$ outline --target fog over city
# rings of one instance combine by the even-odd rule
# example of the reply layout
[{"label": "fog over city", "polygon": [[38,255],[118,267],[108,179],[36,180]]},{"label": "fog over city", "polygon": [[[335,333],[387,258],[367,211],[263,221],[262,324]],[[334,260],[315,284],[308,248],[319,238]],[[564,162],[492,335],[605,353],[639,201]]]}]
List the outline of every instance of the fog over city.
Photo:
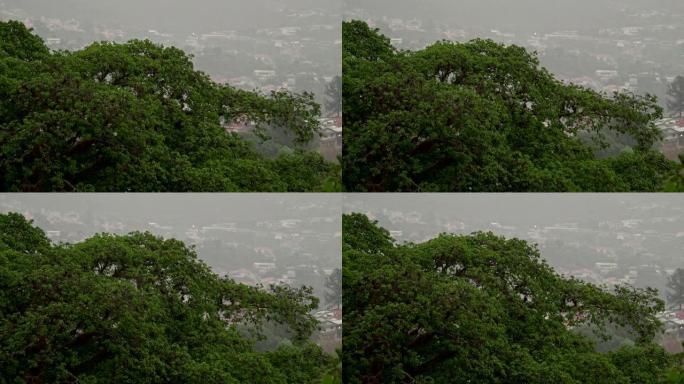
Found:
[{"label": "fog over city", "polygon": [[0,0],[0,20],[18,20],[33,28],[53,50],[78,50],[96,41],[113,41],[122,42],[134,39],[148,39],[167,46],[173,45],[193,55],[197,68],[206,72],[219,82],[226,82],[241,88],[251,90],[256,88],[267,91],[284,88],[300,92],[309,91],[316,93],[320,101],[327,85],[341,73],[340,58],[340,31],[341,3],[334,0],[200,0],[191,2],[180,0],[111,1],[97,0]]},{"label": "fog over city", "polygon": [[684,267],[684,196],[659,194],[392,194],[346,195],[344,203],[344,213],[357,212],[366,214],[388,230],[398,243],[424,241],[443,233],[467,234],[479,231],[489,231],[507,238],[521,238],[538,245],[541,254],[557,272],[595,283],[609,285],[628,284],[643,288],[649,286],[659,290],[664,299],[667,280],[675,269]]},{"label": "fog over city", "polygon": [[34,221],[54,243],[72,243],[79,242],[97,233],[124,234],[135,231],[147,231],[165,238],[176,238],[196,247],[199,258],[206,262],[217,274],[230,276],[236,281],[252,285],[261,284],[266,285],[283,283],[295,286],[314,286],[315,294],[321,298],[321,304],[325,304],[325,283],[336,268],[341,268],[341,196],[328,194],[46,194],[0,194],[0,213],[17,212]]},{"label": "fog over city", "polygon": [[384,0],[345,0],[345,19],[361,19],[378,28],[391,39],[394,46],[403,49],[420,49],[438,40],[466,41],[476,38],[489,38],[501,43],[521,45],[538,53],[541,63],[560,79],[610,93],[621,90],[653,94],[659,97],[661,106],[665,106],[667,86],[676,76],[684,75],[684,2],[673,0],[467,0],[452,1],[448,0],[395,1]]}]

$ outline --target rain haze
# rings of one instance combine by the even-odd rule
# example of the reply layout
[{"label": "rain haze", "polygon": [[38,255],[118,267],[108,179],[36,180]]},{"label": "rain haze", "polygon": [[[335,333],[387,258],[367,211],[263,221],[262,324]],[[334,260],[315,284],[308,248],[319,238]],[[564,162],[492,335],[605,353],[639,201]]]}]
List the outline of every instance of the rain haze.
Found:
[{"label": "rain haze", "polygon": [[326,279],[334,270],[341,267],[341,196],[327,194],[45,194],[0,194],[0,213],[17,212],[32,220],[36,226],[42,228],[54,243],[77,243],[97,233],[125,234],[135,231],[147,231],[165,238],[175,238],[195,247],[199,258],[206,262],[217,274],[230,276],[236,281],[252,285],[260,283],[264,285],[284,283],[294,286],[312,286],[324,305]]},{"label": "rain haze", "polygon": [[627,284],[643,288],[648,287],[658,288],[664,298],[666,282],[675,269],[684,267],[684,196],[660,194],[481,194],[363,194],[344,197],[344,213],[356,212],[363,213],[374,219],[391,234],[398,243],[426,241],[442,233],[468,234],[480,231],[491,232],[509,238],[520,238],[538,246],[541,254],[557,272],[594,283],[610,285]]},{"label": "rain haze", "polygon": [[299,92],[308,91],[314,92],[320,100],[328,83],[341,73],[340,33],[341,3],[335,0],[199,0],[190,2],[179,0],[114,1],[94,0],[0,0],[0,20],[18,20],[33,28],[53,50],[78,50],[96,41],[113,41],[122,42],[134,39],[148,39],[166,46],[175,46],[193,55],[197,68],[206,72],[215,80],[250,90],[254,89],[269,90],[285,88]]},{"label": "rain haze", "polygon": [[656,95],[664,107],[668,84],[677,76],[684,75],[684,2],[673,0],[463,0],[456,1],[443,0],[345,0],[344,18],[364,20],[392,39],[394,46],[403,49],[420,49],[438,40],[466,41],[476,38],[488,38],[502,43],[520,45],[538,53],[541,63],[559,79],[609,93],[625,90]]}]

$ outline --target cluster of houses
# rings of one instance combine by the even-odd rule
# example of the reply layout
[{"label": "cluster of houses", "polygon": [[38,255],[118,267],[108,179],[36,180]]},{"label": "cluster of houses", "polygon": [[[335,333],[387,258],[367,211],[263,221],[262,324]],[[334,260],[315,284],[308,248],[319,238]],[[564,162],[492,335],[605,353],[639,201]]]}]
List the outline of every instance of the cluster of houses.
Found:
[{"label": "cluster of houses", "polygon": [[315,337],[316,343],[329,353],[334,353],[336,348],[340,348],[342,341],[342,308],[335,308],[331,310],[322,310],[315,313],[314,316],[319,322],[319,329]]},{"label": "cluster of houses", "polygon": [[673,309],[659,313],[657,317],[662,323],[664,327],[664,331],[660,343],[669,353],[675,354],[684,352],[684,310],[680,309]]},{"label": "cluster of houses", "polygon": [[321,135],[319,143],[319,153],[329,161],[336,161],[338,157],[342,154],[343,137],[342,130],[343,132],[342,119],[341,115],[336,117],[324,118],[320,119],[321,129]]},{"label": "cluster of houses", "polygon": [[679,161],[679,155],[684,152],[684,118],[678,117],[680,118],[667,118],[659,120],[655,123],[662,133],[663,139],[661,145],[661,150],[668,159]]}]

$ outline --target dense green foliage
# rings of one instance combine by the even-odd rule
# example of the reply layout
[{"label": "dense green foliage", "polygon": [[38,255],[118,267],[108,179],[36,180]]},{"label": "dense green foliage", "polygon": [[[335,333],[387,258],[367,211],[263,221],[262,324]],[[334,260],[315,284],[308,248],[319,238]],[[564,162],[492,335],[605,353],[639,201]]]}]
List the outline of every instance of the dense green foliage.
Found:
[{"label": "dense green foliage", "polygon": [[[651,342],[661,326],[654,315],[665,308],[656,291],[619,287],[612,291],[557,274],[541,258],[537,249],[518,239],[507,240],[489,233],[479,233],[463,236],[445,234],[421,244],[395,245],[387,232],[360,214],[343,216],[343,304],[344,308],[343,369],[345,383],[622,383],[677,383],[666,378],[680,374],[676,359]],[[572,330],[583,325],[593,325],[599,337],[607,337],[606,328],[616,326],[630,330],[634,344],[606,354],[598,353],[590,339]]]},{"label": "dense green foliage", "polygon": [[[315,382],[329,376],[336,363],[317,346],[307,340],[318,324],[309,314],[319,303],[308,287],[297,289],[281,286],[262,289],[238,284],[227,278],[220,278],[198,259],[194,251],[177,240],[165,240],[146,233],[134,233],[124,236],[98,235],[77,244],[53,246],[40,229],[34,227],[19,214],[0,215],[0,362],[0,383],[230,383],[297,384]],[[289,330],[291,340],[270,351],[257,352],[254,347],[265,327],[277,323]]]},{"label": "dense green foliage", "polygon": [[[653,122],[663,115],[654,97],[621,93],[608,96],[577,86],[562,83],[540,66],[536,56],[517,46],[505,46],[489,40],[473,40],[467,43],[439,42],[417,52],[397,52],[385,37],[358,20],[343,23],[343,112],[345,123],[343,167],[343,184],[347,191],[656,191],[671,187],[671,179],[679,180],[680,164],[667,160],[652,147],[661,137]],[[627,135],[634,144],[613,158],[598,158],[595,152],[607,146],[611,135]]]},{"label": "dense green foliage", "polygon": [[177,48],[165,48],[147,41],[131,41],[125,44],[96,43],[76,52],[49,52],[40,38],[32,34],[20,22],[0,22],[0,190],[12,191],[307,191],[328,189],[338,185],[339,171],[316,153],[300,150],[272,159],[264,158],[236,134],[228,133],[222,125],[236,122],[255,123],[257,135],[275,130],[289,135],[302,147],[318,134],[320,108],[311,94],[296,94],[280,91],[267,96],[214,83],[205,74],[194,70],[191,58]]}]

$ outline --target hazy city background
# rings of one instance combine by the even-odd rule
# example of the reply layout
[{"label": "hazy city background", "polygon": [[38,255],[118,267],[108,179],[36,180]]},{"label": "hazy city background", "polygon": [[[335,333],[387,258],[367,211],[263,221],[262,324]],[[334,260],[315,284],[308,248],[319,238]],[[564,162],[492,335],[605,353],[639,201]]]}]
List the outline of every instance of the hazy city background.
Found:
[{"label": "hazy city background", "polygon": [[155,42],[178,47],[193,55],[197,68],[208,73],[218,82],[224,82],[249,90],[257,88],[266,91],[284,88],[299,92],[306,91],[314,92],[321,103],[325,101],[324,92],[329,83],[341,73],[341,39],[340,35],[341,3],[337,0],[146,0],[142,1],[124,0],[114,1],[91,0],[0,0],[0,20],[21,20],[43,38],[52,50],[78,50],[96,41],[112,41],[123,42],[132,39],[149,39]]},{"label": "hazy city background", "polygon": [[[121,43],[134,39],[147,39],[165,46],[174,46],[193,56],[195,67],[211,76],[214,81],[250,91],[255,90],[265,94],[279,90],[287,90],[298,93],[310,92],[321,106],[321,135],[308,144],[309,149],[319,151],[328,161],[336,161],[341,152],[342,121],[340,116],[341,102],[341,30],[342,4],[336,0],[199,0],[190,2],[181,0],[109,1],[99,0],[0,0],[0,21],[19,20],[43,38],[50,49],[76,51],[98,41],[112,41]],[[257,151],[270,157],[282,149],[284,143],[276,142],[263,143],[251,133],[251,124],[230,122],[225,129],[238,133],[256,144]]]},{"label": "hazy city background", "polygon": [[658,96],[663,107],[668,84],[678,75],[684,75],[684,2],[676,0],[421,0],[345,0],[345,19],[361,19],[378,28],[391,39],[395,46],[402,49],[420,49],[438,40],[466,41],[476,38],[489,38],[502,43],[521,45],[539,53],[540,62],[560,79],[608,92],[627,89],[641,93],[649,92]]},{"label": "hazy city background", "polygon": [[205,261],[218,274],[231,276],[234,280],[252,285],[285,283],[294,286],[308,285],[314,287],[316,295],[321,298],[321,305],[325,306],[325,281],[334,270],[341,267],[341,196],[328,194],[59,194],[0,194],[0,213],[17,212],[33,220],[35,224],[44,230],[53,242],[77,243],[99,232],[123,234],[135,231],[146,231],[168,238],[176,238],[196,247],[199,258]]},{"label": "hazy city background", "polygon": [[663,296],[668,277],[677,268],[684,268],[684,196],[659,194],[405,194],[375,194],[371,195],[346,195],[344,205],[344,211],[364,213],[379,221],[380,225],[389,230],[397,242],[421,242],[444,232],[466,234],[478,231],[489,231],[508,238],[517,237],[538,245],[543,258],[560,273],[577,277],[590,282],[609,285],[620,284],[658,288]]}]

